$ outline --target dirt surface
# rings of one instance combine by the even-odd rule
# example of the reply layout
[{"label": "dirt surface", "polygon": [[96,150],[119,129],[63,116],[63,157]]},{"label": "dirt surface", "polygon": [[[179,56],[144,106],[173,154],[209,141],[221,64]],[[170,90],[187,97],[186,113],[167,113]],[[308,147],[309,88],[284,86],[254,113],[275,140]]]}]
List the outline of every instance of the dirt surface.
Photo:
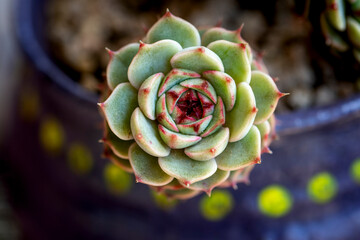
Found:
[{"label": "dirt surface", "polygon": [[104,47],[116,50],[127,43],[140,40],[150,26],[169,8],[174,14],[187,20],[198,27],[213,26],[221,22],[223,27],[230,29],[236,29],[244,22],[243,36],[255,50],[264,54],[264,60],[271,76],[279,79],[278,84],[280,91],[292,93],[279,103],[278,112],[283,112],[329,104],[339,99],[345,98],[359,91],[360,80],[359,68],[354,67],[352,63],[331,54],[319,32],[316,16],[312,22],[303,17],[304,6],[300,6],[292,0],[267,1],[266,4],[255,1],[248,3],[232,0],[223,0],[220,5],[217,0],[203,0],[194,2],[186,0],[180,1],[152,1],[151,4],[147,1],[86,0],[51,0],[47,8],[48,24],[48,36],[52,46],[56,50],[51,53],[57,61],[65,63],[65,70],[87,88],[91,90],[96,90],[99,82],[104,81],[104,72],[109,59]]}]

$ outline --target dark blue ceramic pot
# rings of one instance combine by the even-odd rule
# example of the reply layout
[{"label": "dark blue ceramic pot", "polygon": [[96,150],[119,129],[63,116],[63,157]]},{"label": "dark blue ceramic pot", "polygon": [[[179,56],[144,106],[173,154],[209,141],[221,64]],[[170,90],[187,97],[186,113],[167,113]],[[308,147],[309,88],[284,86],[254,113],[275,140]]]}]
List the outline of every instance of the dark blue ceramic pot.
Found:
[{"label": "dark blue ceramic pot", "polygon": [[212,199],[203,194],[189,200],[174,203],[155,198],[147,186],[136,184],[132,176],[113,168],[109,161],[101,158],[102,145],[97,142],[102,137],[101,120],[97,106],[98,96],[86,91],[62,71],[48,55],[46,40],[44,36],[44,8],[46,0],[19,0],[17,29],[20,44],[28,59],[29,70],[22,82],[11,134],[6,151],[15,180],[8,183],[11,200],[24,235],[28,239],[356,239],[360,234],[360,162],[355,160],[360,156],[360,96],[354,97],[327,107],[306,110],[278,116],[277,130],[280,138],[272,144],[273,155],[263,155],[262,164],[255,167],[250,177],[251,185],[240,184],[237,190],[225,189],[215,192]]}]

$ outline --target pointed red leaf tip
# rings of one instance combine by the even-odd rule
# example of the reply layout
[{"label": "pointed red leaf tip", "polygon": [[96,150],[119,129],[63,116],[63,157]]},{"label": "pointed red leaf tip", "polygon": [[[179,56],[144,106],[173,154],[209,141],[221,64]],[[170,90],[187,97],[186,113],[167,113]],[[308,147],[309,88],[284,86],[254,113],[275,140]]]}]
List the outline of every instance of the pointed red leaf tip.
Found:
[{"label": "pointed red leaf tip", "polygon": [[183,184],[187,186],[185,187],[189,187],[191,183],[190,181],[185,181],[187,180],[183,181]]},{"label": "pointed red leaf tip", "polygon": [[145,43],[144,42],[140,40],[139,42],[140,46],[139,44],[139,50],[147,44]]},{"label": "pointed red leaf tip", "polygon": [[107,48],[105,48],[108,53],[110,57],[110,59],[112,59],[115,53],[115,52],[106,47]]},{"label": "pointed red leaf tip", "polygon": [[337,3],[332,3],[329,7],[330,10],[337,10],[338,8],[338,7]]},{"label": "pointed red leaf tip", "polygon": [[240,27],[238,29],[234,31],[239,38],[242,39],[241,34],[242,30],[244,26],[244,23],[242,23]]},{"label": "pointed red leaf tip", "polygon": [[139,140],[143,138],[141,137],[143,137],[141,133],[140,133],[136,135],[136,138]]},{"label": "pointed red leaf tip", "polygon": [[288,93],[281,93],[279,90],[277,93],[278,98],[284,97],[285,96],[290,94]]},{"label": "pointed red leaf tip", "polygon": [[173,16],[169,9],[167,8],[166,12],[163,17],[165,18],[168,17],[172,17]]},{"label": "pointed red leaf tip", "polygon": [[209,151],[213,154],[215,154],[216,150],[215,148],[211,148]]},{"label": "pointed red leaf tip", "polygon": [[272,154],[272,153],[271,149],[267,146],[264,146],[261,152],[261,154],[265,153]]},{"label": "pointed red leaf tip", "polygon": [[274,82],[278,82],[279,80],[279,78],[277,77],[272,77],[272,79]]},{"label": "pointed red leaf tip", "polygon": [[259,164],[261,164],[261,158],[260,157],[256,157],[254,161],[254,163]]},{"label": "pointed red leaf tip", "polygon": [[234,190],[237,190],[238,188],[237,184],[234,180],[233,182],[232,180],[231,185]]},{"label": "pointed red leaf tip", "polygon": [[100,139],[97,141],[100,143],[104,143],[108,140],[104,137]]},{"label": "pointed red leaf tip", "polygon": [[106,103],[97,103],[97,104],[100,108],[104,108],[105,104]]},{"label": "pointed red leaf tip", "polygon": [[253,113],[257,113],[258,111],[258,109],[254,106],[251,111]]},{"label": "pointed red leaf tip", "polygon": [[205,193],[209,196],[207,197],[211,197],[211,195],[212,189],[209,189],[205,190]]},{"label": "pointed red leaf tip", "polygon": [[135,174],[135,179],[136,183],[141,183],[142,181],[141,177],[140,177],[136,175]]},{"label": "pointed red leaf tip", "polygon": [[240,43],[239,46],[240,47],[244,50],[246,49],[246,43]]}]

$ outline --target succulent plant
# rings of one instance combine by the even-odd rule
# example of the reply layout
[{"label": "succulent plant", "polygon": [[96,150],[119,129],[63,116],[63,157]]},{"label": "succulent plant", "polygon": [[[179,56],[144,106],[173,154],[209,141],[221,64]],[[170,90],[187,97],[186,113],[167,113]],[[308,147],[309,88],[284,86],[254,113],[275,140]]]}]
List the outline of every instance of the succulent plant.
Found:
[{"label": "succulent plant", "polygon": [[323,34],[326,40],[326,43],[338,51],[343,52],[351,50],[356,60],[360,63],[360,0],[326,0],[326,8],[322,14],[321,13],[320,22]]},{"label": "succulent plant", "polygon": [[143,41],[127,45],[115,52],[108,50],[111,57],[107,70],[107,82],[111,93],[105,101],[99,104],[105,116],[106,129],[103,140],[106,147],[106,155],[125,171],[133,172],[137,181],[151,186],[168,196],[182,199],[191,197],[203,191],[209,194],[215,186],[236,186],[236,182],[245,182],[254,164],[261,162],[261,153],[270,151],[268,147],[275,134],[275,119],[273,114],[280,97],[286,95],[279,91],[274,81],[267,73],[262,61],[253,56],[253,52],[249,45],[240,35],[241,30],[230,31],[219,27],[210,28],[200,34],[194,25],[168,12],[151,27]]}]

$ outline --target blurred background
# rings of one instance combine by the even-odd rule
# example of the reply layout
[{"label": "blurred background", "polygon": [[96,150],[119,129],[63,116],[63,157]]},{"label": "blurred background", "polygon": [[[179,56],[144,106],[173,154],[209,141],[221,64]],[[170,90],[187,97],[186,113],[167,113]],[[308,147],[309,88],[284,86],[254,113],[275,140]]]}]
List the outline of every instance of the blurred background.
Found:
[{"label": "blurred background", "polygon": [[[358,142],[360,135],[360,1],[302,1],[288,0],[252,1],[230,0],[171,1],[79,0],[0,0],[0,235],[0,239],[215,239],[223,238],[228,239],[357,239],[360,234],[360,154]],[[174,15],[184,18],[200,29],[216,26],[236,30],[244,23],[242,35],[263,60],[271,76],[275,79],[280,90],[291,94],[281,100],[277,109],[279,138],[271,147],[275,154],[263,156],[263,164],[256,166],[250,177],[251,185],[239,184],[238,189],[221,189],[214,192],[211,198],[201,195],[186,201],[167,200],[140,184],[136,184],[132,176],[101,157],[103,148],[98,142],[102,135],[102,121],[96,106],[101,88],[105,80],[104,73],[109,59],[105,47],[115,50],[130,42],[139,41],[151,25],[165,13],[167,7]],[[344,8],[345,29],[338,30],[332,23],[327,10]]]}]

